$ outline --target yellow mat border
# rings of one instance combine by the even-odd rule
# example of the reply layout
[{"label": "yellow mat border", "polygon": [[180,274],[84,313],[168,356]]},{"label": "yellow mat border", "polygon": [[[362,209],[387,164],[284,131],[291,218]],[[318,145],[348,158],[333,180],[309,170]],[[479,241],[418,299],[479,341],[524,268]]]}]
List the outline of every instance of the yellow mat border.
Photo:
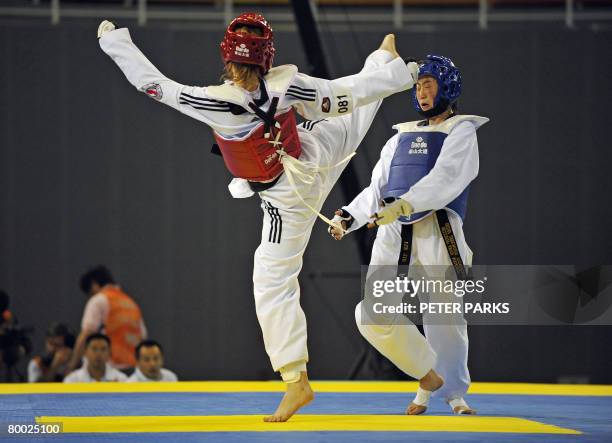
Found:
[{"label": "yellow mat border", "polygon": [[188,432],[234,432],[357,431],[415,432],[509,433],[516,434],[568,434],[577,435],[581,432],[531,420],[513,417],[486,417],[378,415],[297,415],[285,423],[264,423],[262,415],[227,415],[223,416],[135,416],[75,417],[36,417],[37,424],[62,424],[64,433],[125,433]]},{"label": "yellow mat border", "polygon": [[[207,381],[203,382],[105,383],[66,384],[58,383],[20,383],[0,384],[0,395],[15,394],[100,393],[143,393],[147,392],[164,393],[227,393],[250,392],[283,392],[285,388],[284,382],[270,381]],[[468,394],[581,396],[612,396],[612,385],[537,384],[525,383],[500,383],[476,382],[471,385]],[[418,386],[416,382],[339,381],[313,381],[312,386],[315,392],[340,393],[415,393]]]}]

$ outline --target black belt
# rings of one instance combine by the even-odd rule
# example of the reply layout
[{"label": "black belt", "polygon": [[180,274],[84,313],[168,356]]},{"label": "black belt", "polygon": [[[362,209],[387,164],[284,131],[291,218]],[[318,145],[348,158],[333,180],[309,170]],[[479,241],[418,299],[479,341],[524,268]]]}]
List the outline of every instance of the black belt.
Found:
[{"label": "black belt", "polygon": [[454,267],[458,280],[467,280],[468,276],[462,259],[460,255],[458,245],[449,220],[446,209],[436,210],[436,216],[439,228],[443,238],[453,267]]},{"label": "black belt", "polygon": [[[278,181],[282,175],[282,172],[278,177],[273,180],[269,182],[263,182],[247,181],[250,187],[253,192],[261,192],[269,189],[275,185]],[[214,144],[210,152],[216,155],[222,156],[221,152],[218,145]]]},{"label": "black belt", "polygon": [[410,260],[411,256],[413,228],[412,223],[407,225],[401,225],[401,244],[399,257],[398,262],[398,268],[397,277],[407,277],[408,275]]},{"label": "black belt", "polygon": [[[468,277],[463,261],[460,255],[458,245],[449,220],[448,215],[445,209],[435,211],[435,213],[439,228],[442,236],[453,267],[459,280],[466,280]],[[401,225],[401,243],[400,252],[398,260],[398,277],[406,277],[408,273],[410,261],[413,231],[413,224]]]},{"label": "black belt", "polygon": [[271,188],[276,184],[282,175],[282,172],[278,177],[273,180],[269,182],[259,182],[249,181],[248,183],[250,187],[253,192],[262,192]]}]

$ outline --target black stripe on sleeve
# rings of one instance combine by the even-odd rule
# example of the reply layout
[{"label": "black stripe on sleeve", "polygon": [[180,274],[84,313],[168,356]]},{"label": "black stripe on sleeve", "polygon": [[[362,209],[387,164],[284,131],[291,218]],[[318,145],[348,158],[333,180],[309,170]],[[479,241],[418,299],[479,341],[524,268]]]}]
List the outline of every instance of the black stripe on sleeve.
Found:
[{"label": "black stripe on sleeve", "polygon": [[187,99],[191,99],[196,101],[205,102],[209,102],[228,105],[228,103],[223,101],[201,97],[192,96],[192,95],[182,92],[181,94],[181,98]]},{"label": "black stripe on sleeve", "polygon": [[225,103],[212,103],[202,102],[186,98],[185,98],[181,96],[179,100],[187,103],[190,104],[215,108],[225,108],[229,109],[229,104]]},{"label": "black stripe on sleeve", "polygon": [[314,92],[311,93],[298,90],[289,88],[286,92],[287,93],[289,93],[305,97],[312,98],[316,98],[316,93]]},{"label": "black stripe on sleeve", "polygon": [[316,90],[314,89],[302,88],[296,85],[290,85],[288,89],[289,90],[295,90],[302,91],[307,94],[316,94]]},{"label": "black stripe on sleeve", "polygon": [[300,100],[309,101],[315,101],[315,98],[313,97],[298,95],[296,94],[298,93],[288,92],[284,95],[289,96],[290,96]]},{"label": "black stripe on sleeve", "polygon": [[218,108],[209,106],[205,106],[195,105],[185,101],[181,100],[178,102],[181,104],[187,105],[195,109],[204,110],[214,111],[219,112],[230,112],[230,111],[229,107],[223,108]]}]

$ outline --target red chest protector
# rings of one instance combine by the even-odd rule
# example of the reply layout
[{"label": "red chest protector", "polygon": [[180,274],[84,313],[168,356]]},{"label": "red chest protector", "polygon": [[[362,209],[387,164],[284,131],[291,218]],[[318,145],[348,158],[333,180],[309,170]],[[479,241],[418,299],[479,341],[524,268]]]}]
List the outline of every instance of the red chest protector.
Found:
[{"label": "red chest protector", "polygon": [[[236,177],[258,182],[266,182],[274,180],[282,173],[283,169],[277,150],[282,148],[290,156],[298,158],[301,152],[301,147],[293,108],[272,117],[276,103],[272,103],[271,112],[267,114],[257,108],[253,110],[263,121],[243,139],[225,139],[214,131],[214,136],[221,152],[225,163],[229,171]],[[279,144],[273,143],[278,138]]]}]

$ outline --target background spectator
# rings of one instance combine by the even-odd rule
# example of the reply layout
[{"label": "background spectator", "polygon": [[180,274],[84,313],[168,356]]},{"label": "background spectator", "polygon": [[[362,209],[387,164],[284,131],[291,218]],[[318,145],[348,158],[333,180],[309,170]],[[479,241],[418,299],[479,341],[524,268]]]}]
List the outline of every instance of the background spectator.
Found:
[{"label": "background spectator", "polygon": [[163,351],[160,344],[153,340],[143,340],[136,348],[135,354],[137,362],[137,367],[134,373],[129,377],[127,381],[132,382],[163,381],[178,381],[176,374],[168,369],[163,368],[164,363],[163,356]]},{"label": "background spectator", "polygon": [[19,326],[17,319],[9,309],[10,299],[6,292],[0,290],[0,370],[3,374],[2,380],[5,382],[10,382],[14,381],[21,382],[25,381],[24,377],[17,367],[19,362],[27,355],[31,352],[32,347],[29,335],[34,328],[24,328]]},{"label": "background spectator", "polygon": [[108,336],[100,333],[95,333],[88,336],[85,342],[85,362],[83,367],[68,374],[64,380],[64,383],[108,382],[111,381],[115,382],[126,381],[127,377],[125,374],[108,364],[111,353],[111,342]]},{"label": "background spectator", "polygon": [[134,355],[136,345],[148,335],[139,306],[116,284],[109,270],[103,266],[98,266],[88,271],[81,277],[80,284],[81,290],[90,297],[85,307],[81,323],[81,330],[76,342],[75,349],[69,367],[74,370],[79,364],[83,354],[84,344],[88,336],[94,333],[102,332],[108,336],[113,343],[110,363],[115,367],[126,370],[134,367],[136,363]]},{"label": "background spectator", "polygon": [[74,334],[66,324],[58,323],[53,323],[48,328],[45,335],[45,354],[37,356],[31,359],[28,368],[28,382],[57,382],[62,381],[66,372],[72,355],[75,339]]},{"label": "background spectator", "polygon": [[9,309],[9,298],[8,294],[4,291],[0,289],[0,328],[4,328],[8,327],[12,325],[13,317],[11,312]]}]

